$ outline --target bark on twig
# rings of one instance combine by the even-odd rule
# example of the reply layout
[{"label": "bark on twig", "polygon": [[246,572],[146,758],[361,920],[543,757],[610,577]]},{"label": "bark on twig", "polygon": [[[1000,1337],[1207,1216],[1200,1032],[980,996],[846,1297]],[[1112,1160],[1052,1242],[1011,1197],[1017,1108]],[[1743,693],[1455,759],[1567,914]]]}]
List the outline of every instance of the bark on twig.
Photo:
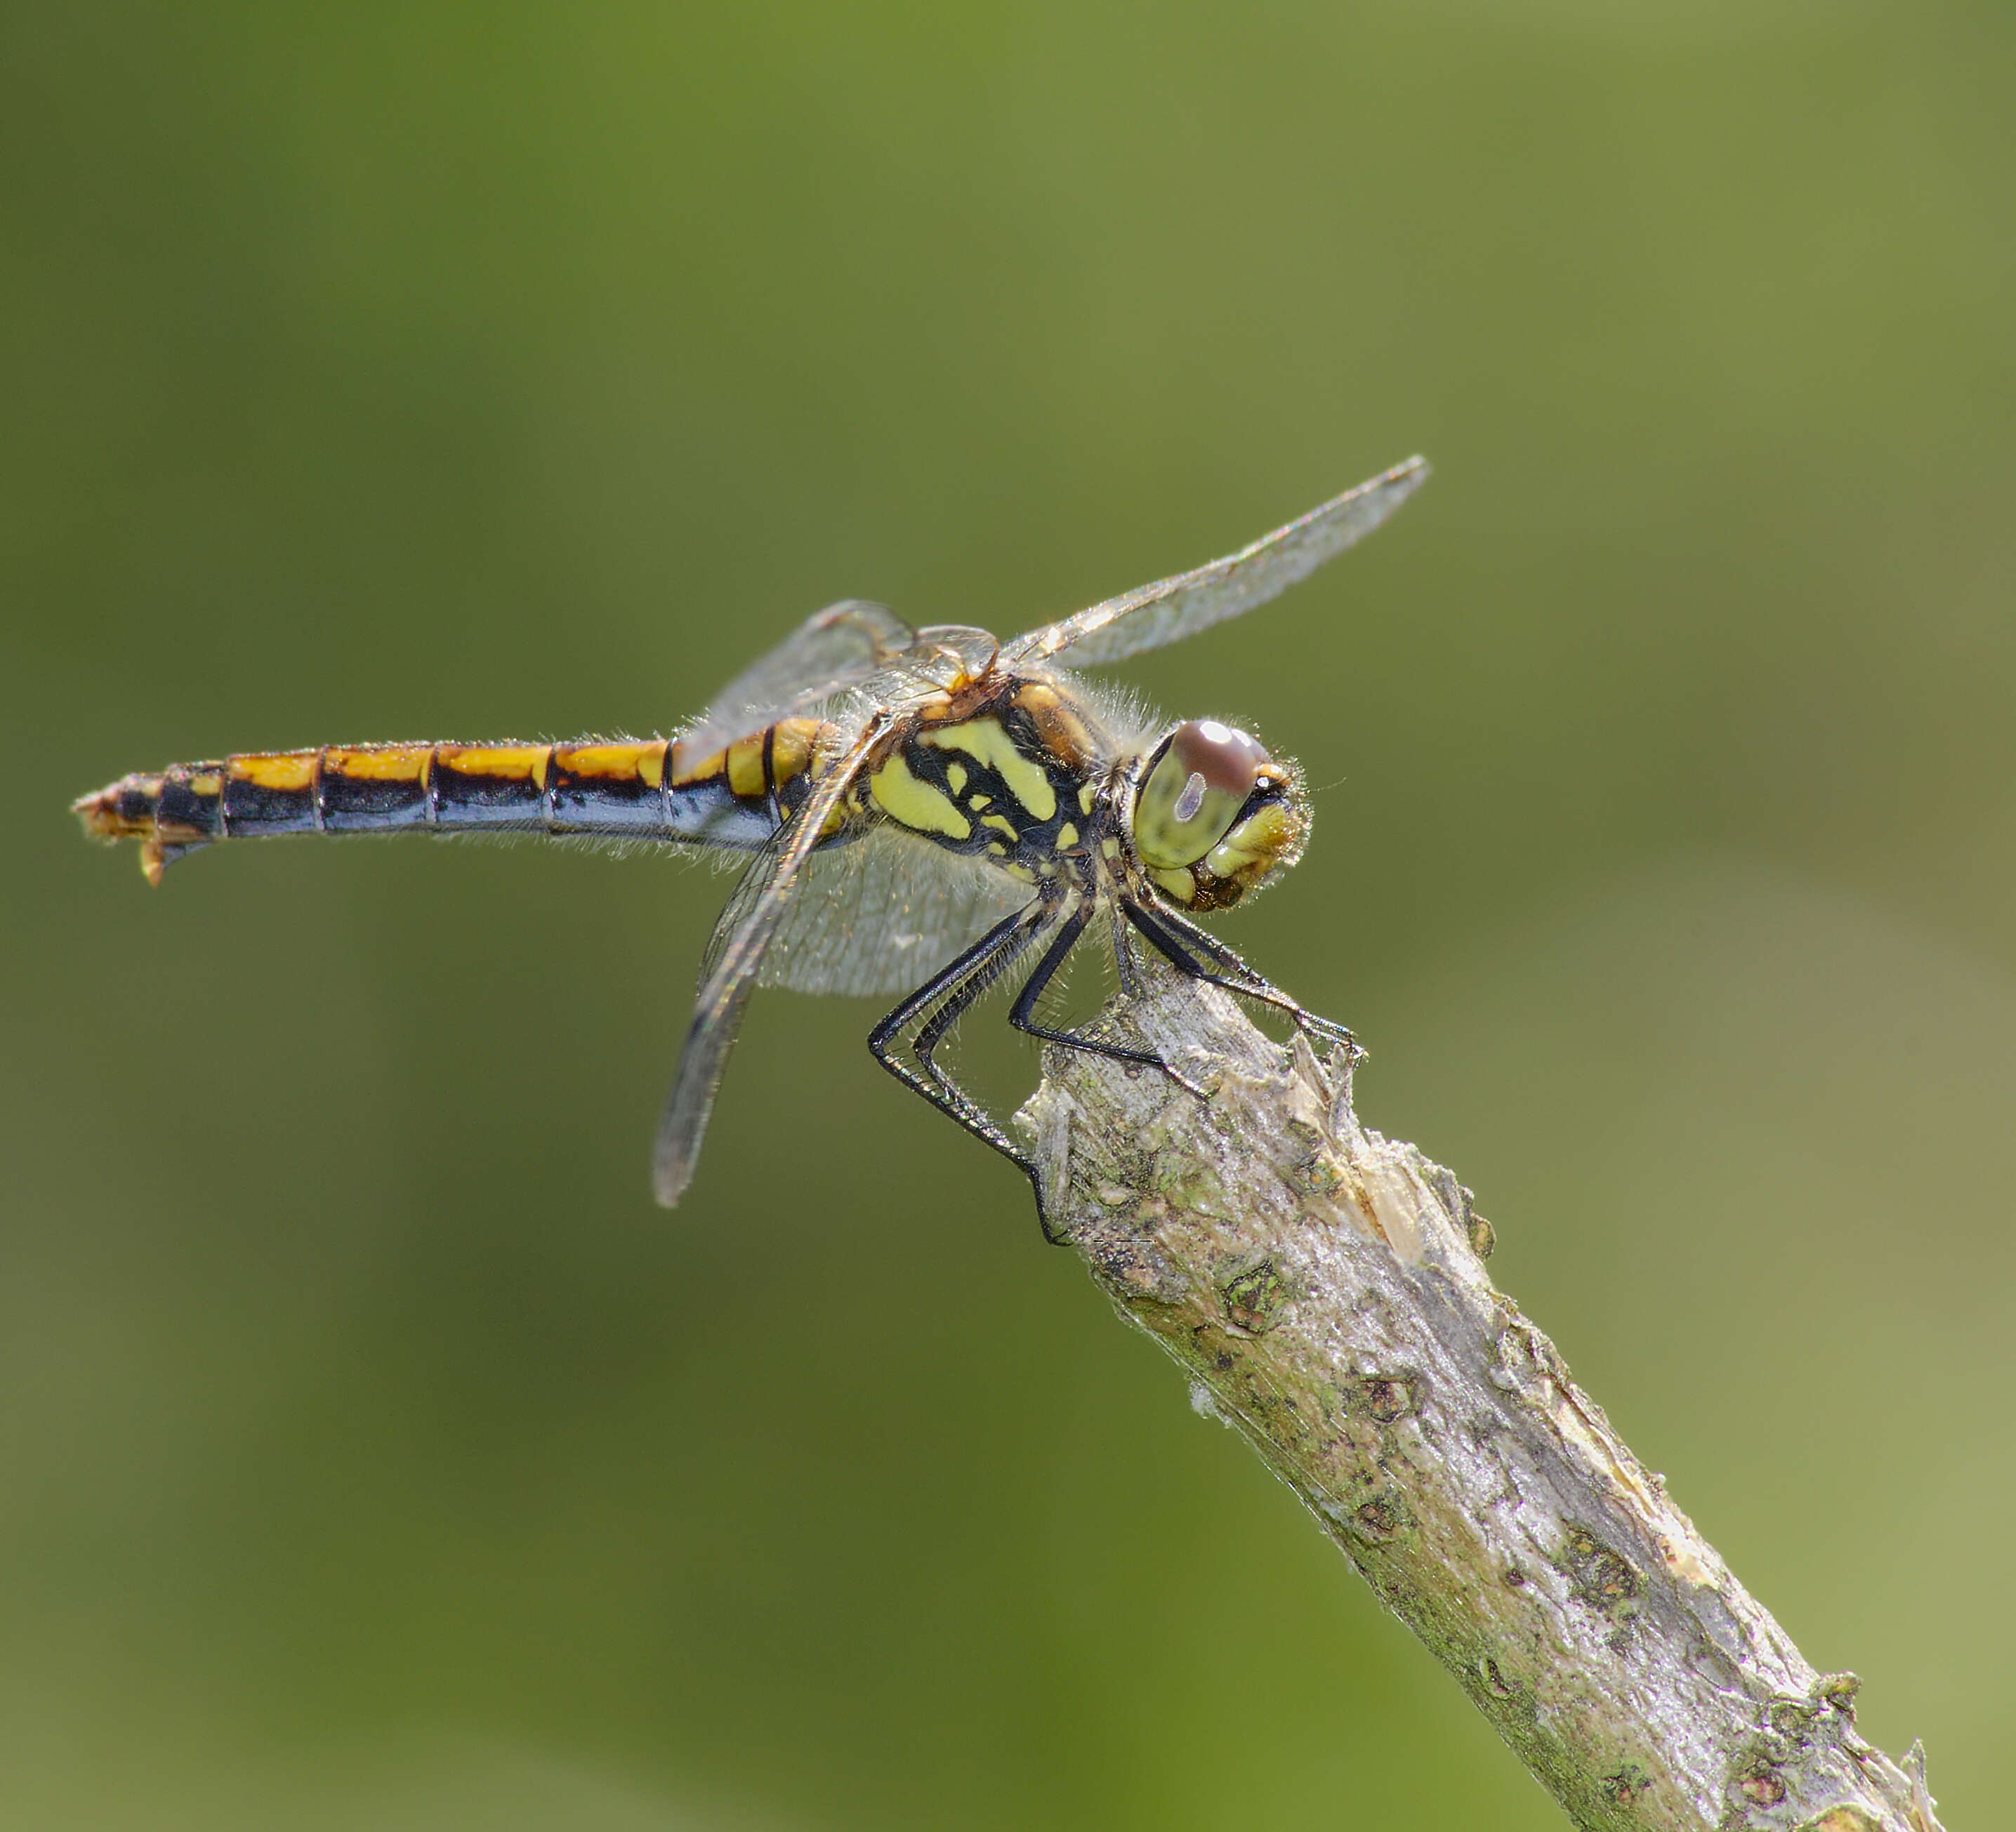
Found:
[{"label": "bark on twig", "polygon": [[1046,1208],[1124,1316],[1156,1338],[1190,1376],[1193,1402],[1233,1425],[1298,1495],[1381,1597],[1422,1639],[1578,1826],[1608,1831],[1938,1832],[1917,1745],[1899,1765],[1856,1733],[1852,1675],[1816,1673],[1611,1429],[1547,1338],[1486,1276],[1491,1231],[1454,1175],[1360,1125],[1352,1111],[1348,1066],[1272,1043],[1221,993],[1160,978],[1149,996],[1117,1006],[1101,1023],[1116,1039],[1156,1050],[1209,1094],[1201,1101],[1161,1073],[1065,1049],[1046,1053],[1045,1083],[1019,1117],[1046,1178]]}]

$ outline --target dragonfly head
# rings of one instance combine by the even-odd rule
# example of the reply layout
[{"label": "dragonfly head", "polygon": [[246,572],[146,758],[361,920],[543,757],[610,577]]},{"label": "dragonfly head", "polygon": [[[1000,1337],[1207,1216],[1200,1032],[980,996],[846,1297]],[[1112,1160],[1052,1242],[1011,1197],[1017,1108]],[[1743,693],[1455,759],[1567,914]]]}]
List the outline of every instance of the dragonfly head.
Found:
[{"label": "dragonfly head", "polygon": [[1301,855],[1309,823],[1309,809],[1294,765],[1270,757],[1256,738],[1215,720],[1187,722],[1172,729],[1143,759],[1136,780],[1129,823],[1135,849],[1154,882],[1176,902],[1190,910],[1207,911],[1228,907]]}]

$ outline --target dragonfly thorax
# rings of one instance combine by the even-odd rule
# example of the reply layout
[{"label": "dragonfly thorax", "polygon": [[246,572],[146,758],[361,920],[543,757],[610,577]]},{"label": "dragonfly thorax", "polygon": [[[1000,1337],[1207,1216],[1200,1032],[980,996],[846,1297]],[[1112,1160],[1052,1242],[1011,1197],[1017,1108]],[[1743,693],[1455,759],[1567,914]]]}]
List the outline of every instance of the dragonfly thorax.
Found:
[{"label": "dragonfly thorax", "polygon": [[1082,869],[1101,822],[1111,825],[1104,782],[1111,743],[1077,698],[1049,681],[1004,675],[933,697],[893,733],[886,749],[865,772],[865,801],[877,815],[956,852],[974,857],[1026,882],[1036,883]]}]

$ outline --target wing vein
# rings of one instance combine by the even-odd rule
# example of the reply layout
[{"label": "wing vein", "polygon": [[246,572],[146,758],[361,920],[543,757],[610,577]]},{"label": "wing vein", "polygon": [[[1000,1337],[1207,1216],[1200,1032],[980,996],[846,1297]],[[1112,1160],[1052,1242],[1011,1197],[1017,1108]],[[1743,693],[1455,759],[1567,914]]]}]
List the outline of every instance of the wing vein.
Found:
[{"label": "wing vein", "polygon": [[1110,663],[1180,639],[1270,600],[1381,525],[1427,478],[1428,466],[1416,456],[1224,557],[1110,599],[1058,622],[1028,632],[1006,646],[1003,657],[1010,667],[1028,666],[1069,651],[1070,666]]}]

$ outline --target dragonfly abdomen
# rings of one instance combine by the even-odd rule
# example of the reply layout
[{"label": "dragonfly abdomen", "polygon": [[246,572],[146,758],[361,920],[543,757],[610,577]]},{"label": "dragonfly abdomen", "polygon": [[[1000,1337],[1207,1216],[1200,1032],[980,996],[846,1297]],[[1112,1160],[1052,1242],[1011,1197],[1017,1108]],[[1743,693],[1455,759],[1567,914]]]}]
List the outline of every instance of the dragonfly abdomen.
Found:
[{"label": "dragonfly abdomen", "polygon": [[705,757],[688,758],[682,740],[584,740],[562,744],[411,743],[248,754],[128,776],[74,804],[88,831],[101,839],[139,839],[143,869],[152,883],[182,853],[225,839],[302,833],[511,833],[697,842],[737,850],[761,846],[799,796],[820,738],[817,721],[784,720]]}]

